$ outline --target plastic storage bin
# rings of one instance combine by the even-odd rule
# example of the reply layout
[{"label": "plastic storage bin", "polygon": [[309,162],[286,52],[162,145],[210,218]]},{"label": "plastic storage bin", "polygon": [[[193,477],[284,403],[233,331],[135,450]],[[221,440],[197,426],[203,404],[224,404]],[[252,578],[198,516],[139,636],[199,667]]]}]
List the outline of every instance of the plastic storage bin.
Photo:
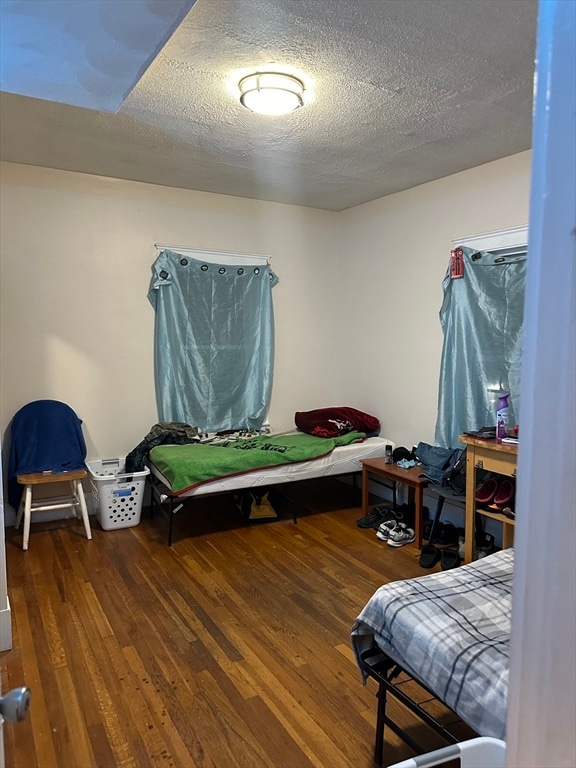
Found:
[{"label": "plastic storage bin", "polygon": [[140,520],[146,477],[149,473],[149,469],[129,474],[125,472],[125,457],[109,459],[86,462],[89,470],[93,504],[97,519],[101,527],[105,530],[109,530],[133,527],[139,524]]},{"label": "plastic storage bin", "polygon": [[490,737],[480,737],[445,747],[441,749],[394,764],[388,768],[430,768],[434,766],[438,766],[459,758],[461,768],[505,768],[505,761],[506,743],[502,740]]}]

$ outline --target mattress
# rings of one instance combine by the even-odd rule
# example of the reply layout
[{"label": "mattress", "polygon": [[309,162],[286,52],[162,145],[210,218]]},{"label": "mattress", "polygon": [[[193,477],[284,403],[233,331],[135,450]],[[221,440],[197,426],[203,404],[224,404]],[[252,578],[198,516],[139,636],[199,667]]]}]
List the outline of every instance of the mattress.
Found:
[{"label": "mattress", "polygon": [[359,615],[352,629],[351,638],[359,668],[366,674],[360,662],[361,654],[375,644],[430,690],[480,735],[503,738],[505,733],[513,564],[513,549],[507,549],[465,566],[408,580],[390,583],[377,590]]},{"label": "mattress", "polygon": [[[254,470],[240,474],[207,482],[183,493],[178,494],[179,498],[186,498],[264,486],[346,474],[358,472],[362,469],[361,460],[376,457],[384,456],[386,444],[395,447],[395,443],[387,438],[379,437],[369,437],[362,442],[336,447],[330,454],[311,460]],[[170,482],[154,464],[152,460],[148,458],[148,465],[152,475],[170,490]]]}]

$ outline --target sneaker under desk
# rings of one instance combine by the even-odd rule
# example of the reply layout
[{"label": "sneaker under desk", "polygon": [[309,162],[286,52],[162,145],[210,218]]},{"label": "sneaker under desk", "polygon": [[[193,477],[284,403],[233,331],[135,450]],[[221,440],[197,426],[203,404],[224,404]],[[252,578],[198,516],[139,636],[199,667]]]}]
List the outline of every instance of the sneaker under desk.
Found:
[{"label": "sneaker under desk", "polygon": [[386,463],[383,457],[362,460],[362,515],[366,517],[369,513],[369,486],[370,476],[376,476],[393,482],[394,506],[396,508],[396,484],[401,483],[408,487],[410,504],[414,504],[415,516],[414,530],[415,536],[414,546],[421,550],[422,544],[423,518],[423,491],[428,485],[427,479],[421,476],[423,471],[421,466],[406,468],[398,467],[398,463]]}]

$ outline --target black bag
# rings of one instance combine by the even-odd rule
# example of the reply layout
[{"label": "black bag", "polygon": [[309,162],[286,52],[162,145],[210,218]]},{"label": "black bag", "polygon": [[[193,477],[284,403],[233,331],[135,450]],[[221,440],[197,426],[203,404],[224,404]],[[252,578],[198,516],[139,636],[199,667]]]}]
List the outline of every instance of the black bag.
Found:
[{"label": "black bag", "polygon": [[[447,485],[457,494],[461,496],[466,496],[466,476],[467,456],[466,449],[463,449],[461,454],[455,463],[447,482]],[[490,473],[485,470],[476,468],[476,489],[483,483]]]},{"label": "black bag", "polygon": [[447,481],[447,485],[458,495],[465,496],[466,492],[466,448],[461,453],[453,467]]}]

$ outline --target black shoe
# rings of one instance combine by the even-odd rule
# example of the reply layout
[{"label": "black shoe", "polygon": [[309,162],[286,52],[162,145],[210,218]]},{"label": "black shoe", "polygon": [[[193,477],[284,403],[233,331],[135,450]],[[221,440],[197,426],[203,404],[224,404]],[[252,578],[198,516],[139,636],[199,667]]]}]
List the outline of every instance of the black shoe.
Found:
[{"label": "black shoe", "polygon": [[370,528],[377,529],[381,523],[390,518],[393,513],[391,509],[386,507],[376,507],[365,517],[361,518],[356,521],[357,526],[363,528]]},{"label": "black shoe", "polygon": [[457,550],[449,549],[443,549],[441,556],[441,570],[448,570],[460,566],[461,562],[461,559]]},{"label": "black shoe", "polygon": [[421,551],[419,559],[419,565],[424,568],[432,568],[440,561],[442,552],[437,547],[431,544],[426,544]]},{"label": "black shoe", "polygon": [[373,528],[378,531],[381,525],[389,521],[393,521],[397,524],[403,521],[404,523],[402,513],[392,508],[382,508],[382,516],[379,523],[373,525]]},{"label": "black shoe", "polygon": [[476,545],[474,557],[477,559],[487,556],[495,551],[494,545],[495,539],[493,535],[485,532],[476,532],[475,543]]},{"label": "black shoe", "polygon": [[459,536],[458,534],[458,530],[451,521],[447,521],[443,526],[437,537],[438,544],[446,545],[457,544]]}]

